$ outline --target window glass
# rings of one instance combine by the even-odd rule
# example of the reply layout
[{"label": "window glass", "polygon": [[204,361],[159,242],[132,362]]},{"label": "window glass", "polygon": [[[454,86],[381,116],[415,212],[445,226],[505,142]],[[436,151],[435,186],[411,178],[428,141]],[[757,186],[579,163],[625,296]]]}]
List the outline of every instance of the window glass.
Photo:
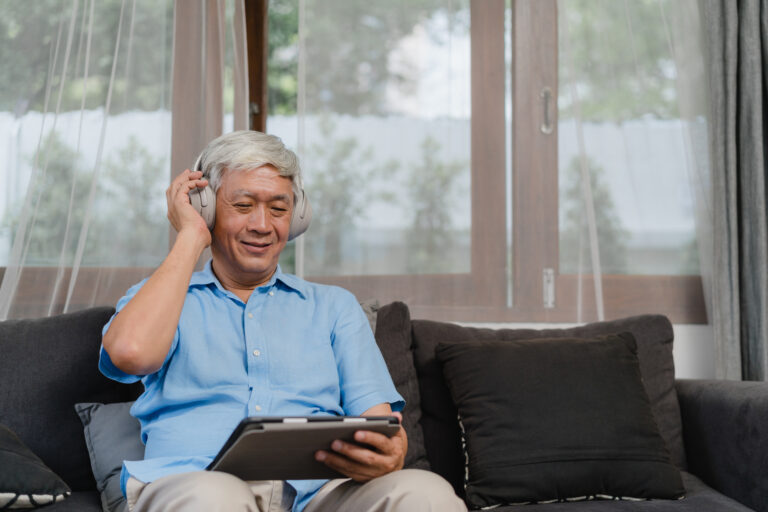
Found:
[{"label": "window glass", "polygon": [[[706,126],[701,118],[685,118],[681,115],[678,85],[682,71],[675,60],[673,3],[668,0],[625,2],[610,0],[559,0],[558,5],[559,52],[558,57],[559,91],[558,99],[559,223],[560,273],[592,273],[597,248],[602,274],[639,274],[682,275],[699,273],[691,174],[694,150],[707,152],[705,148],[691,148],[691,142],[706,136]],[[685,94],[698,94],[694,89]]]},{"label": "window glass", "polygon": [[300,152],[307,192],[314,210],[312,225],[304,238],[304,274],[310,276],[397,274],[466,273],[470,268],[470,90],[469,1],[412,0],[380,3],[351,0],[309,1],[270,3],[270,115],[267,128]]},{"label": "window glass", "polygon": [[173,2],[104,0],[99,2],[19,1],[0,2],[0,107],[0,182],[4,183],[0,199],[0,266],[7,266],[18,231],[26,235],[22,244],[16,243],[14,261],[27,266],[70,266],[80,251],[83,264],[95,266],[149,266],[158,264],[167,251],[168,237],[164,192],[168,182],[170,149],[170,77],[172,53]]}]

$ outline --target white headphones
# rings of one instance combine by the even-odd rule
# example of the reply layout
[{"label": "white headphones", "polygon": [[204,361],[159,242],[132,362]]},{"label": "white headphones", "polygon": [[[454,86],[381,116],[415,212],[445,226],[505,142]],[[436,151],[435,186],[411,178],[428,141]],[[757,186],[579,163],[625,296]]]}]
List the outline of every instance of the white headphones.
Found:
[{"label": "white headphones", "polygon": [[[312,215],[312,209],[306,196],[300,176],[298,175],[293,179],[298,180],[298,191],[294,196],[294,203],[289,232],[288,240],[292,240],[302,234],[308,229]],[[208,185],[204,188],[195,188],[189,192],[190,202],[206,222],[209,229],[212,231],[215,223],[216,198],[212,186]],[[197,159],[193,169],[197,171],[202,171],[202,161],[203,153]],[[204,178],[209,178],[205,172]]]}]

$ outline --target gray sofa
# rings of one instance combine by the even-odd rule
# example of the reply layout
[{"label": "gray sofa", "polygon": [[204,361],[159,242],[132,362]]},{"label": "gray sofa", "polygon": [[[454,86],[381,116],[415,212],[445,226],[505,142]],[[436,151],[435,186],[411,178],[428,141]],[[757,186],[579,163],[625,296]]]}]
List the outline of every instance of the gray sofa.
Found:
[{"label": "gray sofa", "polygon": [[[681,472],[686,498],[679,500],[621,501],[600,500],[530,505],[535,512],[565,511],[574,512],[613,510],[639,511],[654,510],[687,511],[768,511],[768,383],[758,383],[675,380],[672,359],[672,327],[664,316],[643,316],[561,330],[487,329],[463,327],[453,324],[410,319],[407,306],[397,302],[371,310],[376,337],[399,391],[409,401],[404,420],[410,443],[406,466],[431,469],[449,479],[458,494],[464,496],[467,458],[455,404],[436,353],[439,344],[468,343],[598,336],[608,333],[631,332],[636,339],[640,370],[658,429],[668,449],[671,461]],[[123,403],[135,399],[141,391],[140,385],[123,386],[100,376],[97,365],[101,328],[113,312],[113,308],[97,308],[51,318],[0,322],[0,423],[10,429],[73,491],[67,499],[44,507],[53,511],[100,511],[107,492],[114,492],[119,468],[100,469],[98,488],[93,473],[80,419],[73,406],[79,403]],[[503,504],[496,510],[513,510]]]}]

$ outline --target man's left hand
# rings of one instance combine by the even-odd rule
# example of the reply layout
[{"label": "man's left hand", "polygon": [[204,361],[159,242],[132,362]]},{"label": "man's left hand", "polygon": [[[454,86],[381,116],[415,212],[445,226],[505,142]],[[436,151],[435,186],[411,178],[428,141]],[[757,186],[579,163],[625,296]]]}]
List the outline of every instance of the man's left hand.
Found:
[{"label": "man's left hand", "polygon": [[[407,437],[401,425],[399,432],[390,438],[383,434],[369,431],[356,431],[354,438],[359,444],[352,444],[338,440],[334,441],[331,447],[332,451],[318,451],[315,456],[318,461],[358,482],[365,482],[397,470],[402,469],[407,447]],[[402,415],[398,412],[390,414],[397,416],[402,424]]]}]

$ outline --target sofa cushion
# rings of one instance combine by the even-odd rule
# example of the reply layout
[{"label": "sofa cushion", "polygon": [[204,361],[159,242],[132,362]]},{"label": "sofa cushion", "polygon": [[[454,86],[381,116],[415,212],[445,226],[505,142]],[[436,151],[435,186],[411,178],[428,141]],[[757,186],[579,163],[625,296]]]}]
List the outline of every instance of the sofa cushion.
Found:
[{"label": "sofa cushion", "polygon": [[126,402],[111,404],[91,403],[76,404],[75,408],[83,424],[86,443],[97,488],[100,493],[102,508],[105,512],[121,511],[125,509],[125,502],[120,483],[123,460],[143,460],[145,448],[141,440],[141,429],[139,421],[130,414],[130,409],[134,402]]},{"label": "sofa cushion", "polygon": [[102,512],[101,504],[99,497],[99,493],[94,490],[92,491],[87,491],[73,492],[67,499],[45,507],[41,512]]},{"label": "sofa cushion", "polygon": [[429,469],[429,463],[427,459],[423,433],[420,422],[421,418],[421,401],[418,380],[413,359],[410,316],[407,306],[401,302],[394,302],[378,309],[375,335],[378,346],[385,360],[392,378],[397,390],[406,401],[406,406],[403,412],[403,425],[408,437],[408,451],[404,462],[405,468]]},{"label": "sofa cushion", "polygon": [[585,338],[628,331],[636,338],[641,373],[655,419],[672,457],[672,462],[682,469],[685,467],[680,412],[674,385],[674,365],[672,357],[673,330],[667,318],[660,315],[645,315],[563,329],[495,329],[466,327],[451,323],[420,320],[412,320],[415,365],[419,379],[425,445],[432,470],[449,480],[459,494],[463,494],[463,459],[457,413],[435,354],[438,343],[571,337]]},{"label": "sofa cushion", "polygon": [[686,497],[682,500],[671,502],[667,500],[629,501],[612,501],[608,502],[603,500],[542,504],[535,505],[530,508],[522,508],[518,505],[501,506],[493,509],[493,512],[519,512],[523,510],[535,512],[668,512],[752,512],[755,511],[720,493],[703,483],[698,477],[683,471],[681,474],[686,492]]},{"label": "sofa cushion", "polygon": [[33,508],[65,499],[70,493],[70,489],[63,480],[46,466],[8,427],[0,424],[0,509]]},{"label": "sofa cushion", "polygon": [[98,370],[98,359],[102,328],[114,312],[113,308],[104,307],[51,317],[31,320],[11,320],[0,322],[0,369],[3,391],[0,395],[0,417],[41,460],[65,481],[73,491],[95,490],[95,483],[91,471],[81,423],[74,409],[75,404],[81,402],[116,402],[134,400],[142,390],[141,384],[126,386],[103,377]]},{"label": "sofa cushion", "polygon": [[464,436],[466,500],[477,508],[516,503],[586,500],[592,498],[679,499],[684,493],[679,470],[670,463],[669,453],[658,431],[641,378],[635,340],[629,332],[588,339],[570,338],[442,344],[437,345],[437,357],[443,365],[444,376],[458,410]]}]

